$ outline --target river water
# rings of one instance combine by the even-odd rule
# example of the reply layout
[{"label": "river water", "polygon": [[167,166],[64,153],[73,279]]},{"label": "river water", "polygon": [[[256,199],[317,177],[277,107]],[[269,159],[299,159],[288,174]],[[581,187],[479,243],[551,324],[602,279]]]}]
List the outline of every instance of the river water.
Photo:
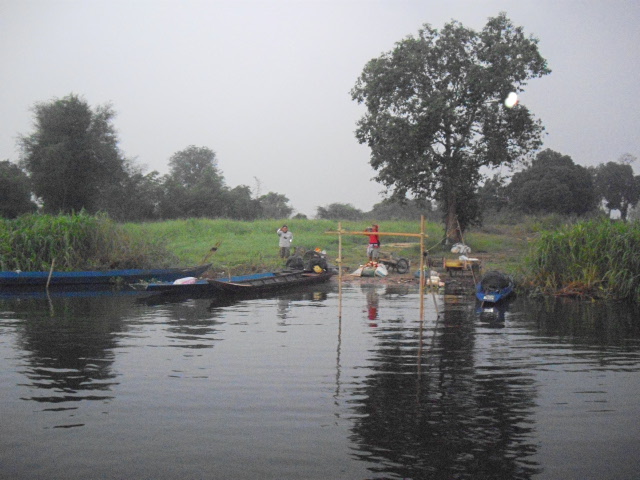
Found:
[{"label": "river water", "polygon": [[1,404],[0,477],[14,479],[482,479],[638,479],[640,463],[640,312],[630,307],[555,300],[515,299],[504,313],[478,313],[471,299],[426,295],[421,322],[417,286],[345,284],[340,302],[336,283],[274,297],[227,302],[204,299],[168,302],[131,295],[0,298],[0,394]]}]

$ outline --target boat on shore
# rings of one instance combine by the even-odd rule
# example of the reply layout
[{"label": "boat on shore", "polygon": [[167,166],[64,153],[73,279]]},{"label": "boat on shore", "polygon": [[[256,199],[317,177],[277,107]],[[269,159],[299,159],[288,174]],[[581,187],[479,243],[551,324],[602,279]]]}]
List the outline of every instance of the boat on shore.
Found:
[{"label": "boat on shore", "polygon": [[240,296],[248,294],[258,294],[283,291],[298,287],[317,284],[328,281],[334,274],[330,271],[323,271],[319,273],[300,270],[294,271],[270,272],[216,279],[185,279],[176,283],[170,282],[160,282],[137,286],[147,292],[165,295],[192,296]]},{"label": "boat on shore", "polygon": [[85,271],[72,271],[68,272],[58,271],[49,272],[41,271],[32,272],[12,271],[0,271],[0,288],[25,286],[32,287],[80,285],[100,285],[129,284],[144,281],[174,281],[178,279],[191,276],[196,277],[200,276],[210,268],[212,264],[206,264],[193,267],[146,269],[132,269]]}]

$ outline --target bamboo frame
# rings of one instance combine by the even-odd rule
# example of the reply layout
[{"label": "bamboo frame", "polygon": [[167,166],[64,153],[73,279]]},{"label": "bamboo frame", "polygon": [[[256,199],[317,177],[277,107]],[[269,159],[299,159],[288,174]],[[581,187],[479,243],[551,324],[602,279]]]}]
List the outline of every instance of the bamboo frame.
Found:
[{"label": "bamboo frame", "polygon": [[[325,232],[325,234],[337,234],[339,238],[338,253],[338,257],[335,261],[338,263],[339,283],[339,319],[342,319],[342,235],[370,235],[373,233],[380,236],[394,236],[415,237],[420,238],[420,285],[419,289],[420,303],[420,321],[422,322],[424,318],[424,274],[424,239],[429,237],[425,233],[425,221],[424,216],[421,216],[420,227],[420,233],[394,232],[358,232],[343,230],[341,226],[341,222],[338,223],[338,230]],[[434,304],[436,302],[434,293]],[[436,313],[438,314],[436,305]]]}]

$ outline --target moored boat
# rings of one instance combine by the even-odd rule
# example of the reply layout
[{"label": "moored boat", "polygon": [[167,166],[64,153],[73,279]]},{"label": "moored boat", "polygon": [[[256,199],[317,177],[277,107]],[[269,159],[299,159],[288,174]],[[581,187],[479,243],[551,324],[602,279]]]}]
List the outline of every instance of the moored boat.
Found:
[{"label": "moored boat", "polygon": [[194,279],[187,283],[173,283],[169,282],[151,283],[145,286],[144,290],[148,292],[159,293],[167,295],[222,296],[230,296],[259,293],[283,291],[296,287],[321,283],[328,281],[334,274],[330,271],[323,271],[319,273],[298,270],[296,271],[270,272],[256,274],[214,279]]},{"label": "moored boat", "polygon": [[514,283],[512,277],[503,273],[495,271],[489,271],[483,276],[481,280],[476,286],[476,298],[485,304],[495,304],[506,300],[514,291]]},{"label": "moored boat", "polygon": [[211,264],[200,265],[200,266],[180,268],[134,269],[87,271],[72,271],[68,272],[58,271],[49,272],[41,271],[32,272],[12,271],[0,271],[0,287],[38,286],[79,285],[99,285],[125,283],[131,283],[154,280],[161,281],[174,281],[180,278],[191,276],[198,277],[210,268]]}]

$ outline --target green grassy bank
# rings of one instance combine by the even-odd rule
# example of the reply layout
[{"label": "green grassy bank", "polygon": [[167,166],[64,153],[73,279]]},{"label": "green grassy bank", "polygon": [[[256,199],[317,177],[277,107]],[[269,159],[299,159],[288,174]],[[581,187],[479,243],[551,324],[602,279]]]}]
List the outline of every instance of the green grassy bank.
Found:
[{"label": "green grassy bank", "polygon": [[[234,274],[281,269],[285,264],[278,256],[278,237],[275,231],[286,222],[294,236],[293,246],[306,250],[325,249],[332,264],[337,260],[339,236],[335,234],[339,222],[324,220],[272,220],[246,221],[195,219],[142,223],[117,224],[104,215],[92,216],[81,213],[76,215],[27,215],[14,220],[0,220],[0,269],[5,270],[48,270],[53,264],[56,270],[74,270],[184,266],[199,264],[206,260],[214,264],[213,274]],[[526,289],[535,292],[621,299],[640,301],[640,224],[597,220],[573,222],[557,217],[523,219],[518,223],[489,225],[466,233],[464,241],[472,250],[468,256],[480,258],[484,270],[500,270],[515,275]],[[409,258],[414,271],[420,263],[419,238],[403,235],[420,233],[420,221],[381,221],[379,231],[398,234],[381,237],[383,254]],[[342,264],[349,270],[366,262],[366,235],[342,235]],[[441,246],[442,224],[426,222],[425,248],[434,260],[459,256]],[[370,225],[364,222],[341,222],[343,230],[360,232]],[[216,245],[220,246],[214,254],[210,250]]]},{"label": "green grassy bank", "polygon": [[[193,219],[158,222],[117,224],[104,215],[92,216],[82,213],[74,215],[27,215],[14,220],[0,220],[0,269],[5,270],[48,270],[53,263],[56,270],[78,270],[120,268],[138,268],[194,265],[206,260],[212,262],[216,273],[242,273],[283,268],[283,262],[278,256],[278,239],[276,231],[285,220],[235,221],[229,220]],[[464,240],[472,249],[472,256],[480,256],[486,267],[514,272],[522,262],[528,234],[519,226],[503,226],[470,232]],[[331,262],[335,263],[338,256],[338,235],[326,233],[338,230],[338,222],[325,220],[286,220],[295,237],[292,246],[307,250],[318,248],[326,251]],[[405,233],[420,233],[420,221],[405,221],[384,222],[379,225],[382,232],[398,232],[397,236],[381,236],[382,252],[409,258],[414,270],[420,263],[420,239],[401,235]],[[349,268],[356,268],[367,261],[366,254],[367,237],[363,235],[342,235],[342,264]],[[437,258],[457,256],[441,246],[442,228],[440,224],[426,222],[425,228],[425,247],[431,256]],[[362,231],[371,224],[364,222],[342,222],[343,231]],[[220,248],[210,256],[210,249],[218,244]]]},{"label": "green grassy bank", "polygon": [[[331,262],[335,263],[338,253],[339,235],[326,233],[338,230],[338,222],[326,220],[263,220],[246,222],[229,220],[189,219],[153,223],[127,224],[123,226],[135,236],[147,237],[161,240],[183,265],[198,264],[204,259],[211,248],[220,242],[220,248],[208,259],[214,263],[215,272],[233,274],[282,268],[283,262],[278,256],[278,237],[275,231],[286,222],[295,237],[292,246],[307,250],[318,248],[326,251]],[[515,227],[505,227],[501,229],[487,229],[470,232],[465,241],[472,249],[472,256],[480,256],[488,266],[513,272],[522,262],[527,246],[527,235]],[[380,232],[397,232],[398,236],[381,236],[383,254],[394,254],[410,259],[413,269],[418,267],[420,260],[419,238],[403,236],[402,233],[420,233],[420,219],[413,221],[393,221],[380,223]],[[367,261],[366,253],[367,237],[363,235],[342,235],[342,251],[343,265],[354,269]],[[458,257],[439,245],[442,237],[442,225],[434,223],[425,223],[425,233],[429,236],[425,241],[425,247],[433,257]],[[342,229],[349,231],[362,231],[371,224],[366,222],[341,222]]]}]

